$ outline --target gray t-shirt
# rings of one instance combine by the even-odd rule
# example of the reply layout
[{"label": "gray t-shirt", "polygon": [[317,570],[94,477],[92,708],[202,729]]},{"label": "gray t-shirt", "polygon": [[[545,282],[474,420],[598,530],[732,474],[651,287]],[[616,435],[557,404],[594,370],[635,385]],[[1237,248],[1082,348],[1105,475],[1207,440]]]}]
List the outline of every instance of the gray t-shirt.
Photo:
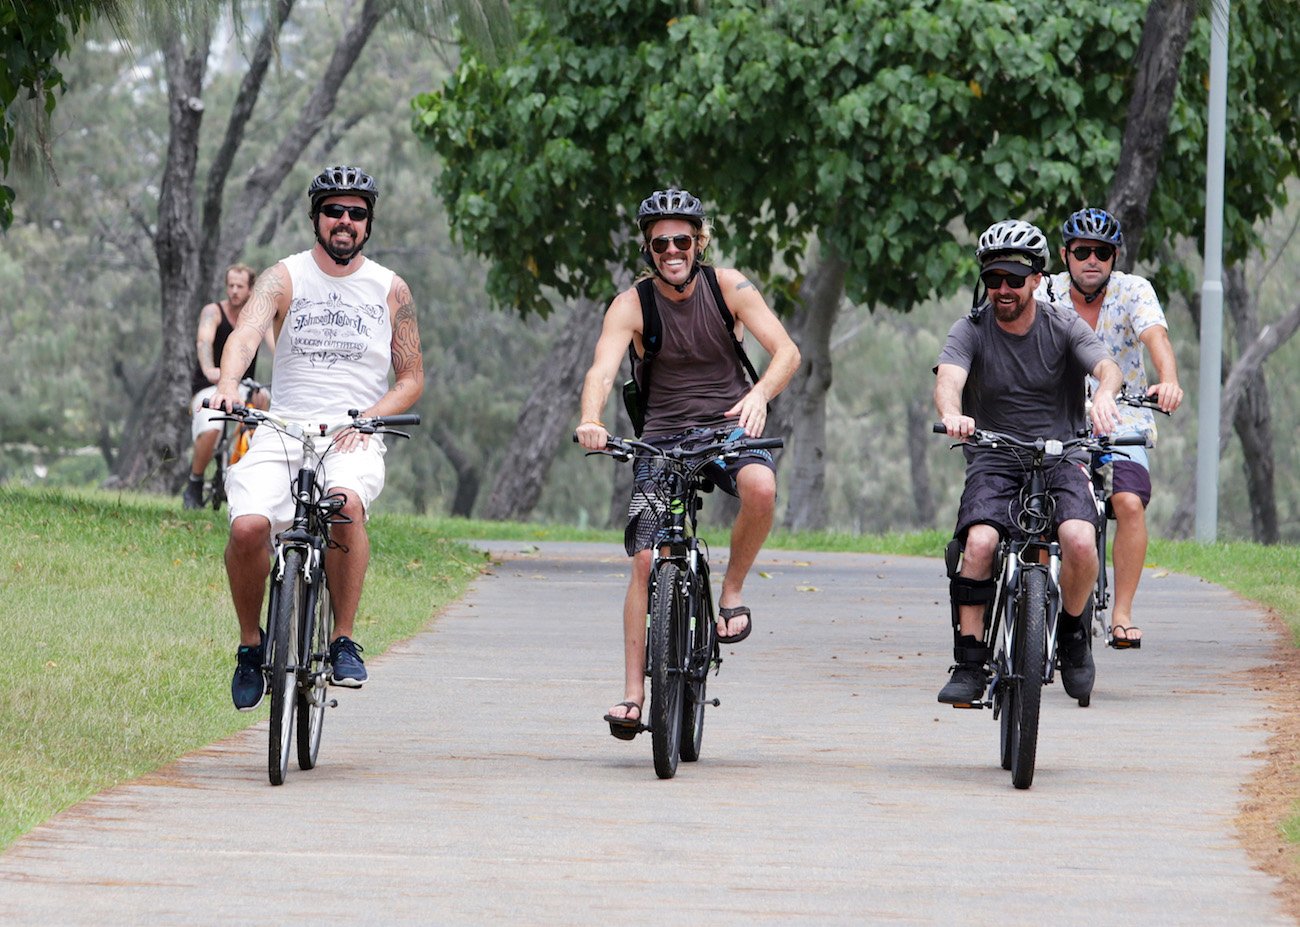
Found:
[{"label": "gray t-shirt", "polygon": [[1110,355],[1106,348],[1077,314],[1038,300],[1036,318],[1025,335],[1010,334],[998,326],[989,307],[976,323],[964,316],[952,326],[937,362],[964,368],[968,373],[962,399],[963,413],[974,418],[976,428],[1006,433],[1028,441],[1041,437],[1067,440],[1088,425],[1084,411],[1084,376]]}]

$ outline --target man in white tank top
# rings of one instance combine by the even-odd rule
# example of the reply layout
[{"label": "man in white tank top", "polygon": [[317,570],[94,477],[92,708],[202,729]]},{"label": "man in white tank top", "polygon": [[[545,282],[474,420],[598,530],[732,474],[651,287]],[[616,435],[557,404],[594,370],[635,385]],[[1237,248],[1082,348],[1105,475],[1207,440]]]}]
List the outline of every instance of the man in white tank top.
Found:
[{"label": "man in white tank top", "polygon": [[[268,328],[276,337],[271,414],[280,418],[311,425],[339,423],[350,409],[359,409],[364,417],[398,414],[412,407],[423,391],[423,368],[417,321],[410,290],[400,277],[360,253],[370,234],[378,189],[373,179],[355,167],[329,167],[314,179],[308,192],[316,244],[309,250],[290,256],[261,274],[224,351],[213,407],[226,409],[239,401],[238,380]],[[231,527],[225,560],[241,635],[231,697],[239,710],[253,710],[263,698],[263,634],[260,623],[272,535],[290,525],[295,508],[286,474],[298,471],[301,450],[289,447],[270,428],[259,428],[248,453],[228,472],[227,487]],[[367,680],[367,672],[351,634],[370,554],[365,519],[384,482],[383,443],[378,437],[345,431],[339,435],[321,472],[325,493],[343,493],[348,524],[335,524],[331,537],[338,544],[326,552],[326,570],[336,619],[330,651],[333,684],[357,688]],[[396,377],[389,387],[389,367]]]}]

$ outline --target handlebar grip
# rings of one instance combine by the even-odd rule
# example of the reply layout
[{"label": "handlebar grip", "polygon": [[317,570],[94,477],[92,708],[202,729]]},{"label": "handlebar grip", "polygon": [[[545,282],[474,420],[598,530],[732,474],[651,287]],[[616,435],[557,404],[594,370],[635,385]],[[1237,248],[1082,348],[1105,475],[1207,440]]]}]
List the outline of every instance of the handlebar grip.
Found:
[{"label": "handlebar grip", "polygon": [[932,424],[932,432],[936,434],[947,434],[947,427],[941,422],[936,422]]},{"label": "handlebar grip", "polygon": [[1108,443],[1112,446],[1145,446],[1147,442],[1146,436],[1141,434],[1127,434],[1110,439]]},{"label": "handlebar grip", "polygon": [[405,413],[378,417],[377,423],[386,427],[391,426],[412,426],[421,424],[421,415],[412,413]]},{"label": "handlebar grip", "polygon": [[761,438],[744,441],[744,447],[747,449],[776,449],[785,447],[783,438],[775,437],[773,438]]}]

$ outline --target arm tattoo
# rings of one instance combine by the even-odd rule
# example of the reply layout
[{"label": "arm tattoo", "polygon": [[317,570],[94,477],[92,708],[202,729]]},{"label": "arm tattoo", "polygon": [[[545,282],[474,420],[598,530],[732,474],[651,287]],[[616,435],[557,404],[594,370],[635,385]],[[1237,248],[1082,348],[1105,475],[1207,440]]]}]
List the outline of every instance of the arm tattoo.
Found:
[{"label": "arm tattoo", "polygon": [[748,288],[755,288],[755,285],[746,278],[742,278],[742,280],[736,285],[735,289],[738,291]]},{"label": "arm tattoo", "polygon": [[394,294],[397,303],[393,324],[393,332],[391,345],[392,363],[398,380],[410,379],[420,383],[423,379],[422,356],[417,319],[409,287],[401,279],[397,278]]}]

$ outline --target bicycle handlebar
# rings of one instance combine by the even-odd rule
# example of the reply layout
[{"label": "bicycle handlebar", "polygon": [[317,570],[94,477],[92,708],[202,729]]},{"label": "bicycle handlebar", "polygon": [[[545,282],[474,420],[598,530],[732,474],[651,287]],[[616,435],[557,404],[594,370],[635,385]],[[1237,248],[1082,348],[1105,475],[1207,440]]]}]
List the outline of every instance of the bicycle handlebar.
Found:
[{"label": "bicycle handlebar", "polygon": [[[332,425],[324,423],[314,426],[293,422],[273,416],[269,413],[246,406],[237,405],[217,419],[242,422],[268,423],[281,432],[292,433],[295,427],[305,436],[328,437],[349,429],[354,429],[364,434],[380,433],[410,438],[408,434],[390,429],[396,426],[420,425],[421,415],[413,413],[406,413],[384,416],[362,417],[358,409],[348,410],[349,421],[338,422]],[[208,400],[203,400],[206,408]]]},{"label": "bicycle handlebar", "polygon": [[1173,413],[1160,408],[1157,397],[1147,394],[1136,394],[1125,391],[1121,391],[1116,397],[1117,404],[1122,404],[1137,408],[1147,408],[1171,417]]},{"label": "bicycle handlebar", "polygon": [[[1076,448],[1097,451],[1103,451],[1114,446],[1146,446],[1146,436],[1142,434],[1126,434],[1113,437],[1087,434],[1064,440],[1038,438],[1031,440],[1022,439],[1015,436],[976,428],[971,437],[958,441],[973,447],[990,448],[1006,445],[1029,451],[1044,451],[1053,455],[1059,455]],[[947,435],[947,429],[940,421],[932,424],[933,433]],[[1051,444],[1059,445],[1059,449],[1052,449]]]},{"label": "bicycle handlebar", "polygon": [[[747,450],[777,449],[784,447],[784,439],[779,437],[759,438],[742,437],[727,439],[734,429],[715,431],[711,442],[687,448],[683,447],[662,448],[634,438],[627,438],[609,435],[604,449],[586,452],[590,454],[603,453],[624,460],[630,459],[640,451],[642,456],[684,461],[737,454]],[[574,444],[578,442],[576,433],[573,437]]]}]

